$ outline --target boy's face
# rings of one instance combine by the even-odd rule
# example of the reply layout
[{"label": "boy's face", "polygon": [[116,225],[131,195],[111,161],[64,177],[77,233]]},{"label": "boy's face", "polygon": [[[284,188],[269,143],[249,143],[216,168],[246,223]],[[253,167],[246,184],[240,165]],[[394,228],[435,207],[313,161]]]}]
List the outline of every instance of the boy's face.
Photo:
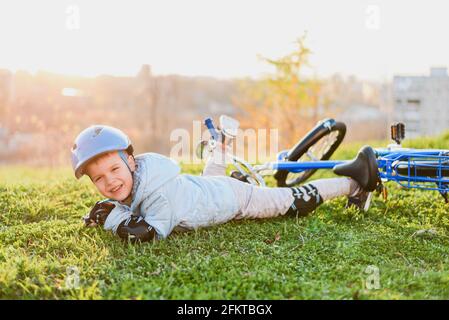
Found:
[{"label": "boy's face", "polygon": [[[124,201],[132,192],[133,183],[132,174],[117,152],[111,152],[100,156],[87,164],[85,168],[86,173],[102,195],[108,198],[118,201]],[[132,156],[128,156],[127,161],[132,171],[135,171],[135,162]]]}]

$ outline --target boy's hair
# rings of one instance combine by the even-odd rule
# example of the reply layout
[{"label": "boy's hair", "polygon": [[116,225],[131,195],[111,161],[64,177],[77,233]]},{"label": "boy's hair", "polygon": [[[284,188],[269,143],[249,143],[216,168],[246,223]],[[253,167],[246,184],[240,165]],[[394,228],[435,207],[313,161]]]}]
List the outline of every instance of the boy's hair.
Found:
[{"label": "boy's hair", "polygon": [[[84,164],[84,168],[85,168],[92,163],[97,163],[98,160],[103,157],[111,154],[116,152],[120,152],[121,151],[126,152],[127,155],[133,157],[134,160],[133,150],[134,152],[132,145],[130,145],[127,149],[123,150],[118,150],[110,151],[103,153],[100,154],[94,157],[88,161]],[[87,171],[86,174],[88,175]],[[84,170],[85,172],[85,169]]]},{"label": "boy's hair", "polygon": [[129,154],[128,155],[132,156],[134,159],[134,155],[133,152],[134,154],[134,149],[132,145],[130,144],[126,150],[123,151],[125,151]]}]

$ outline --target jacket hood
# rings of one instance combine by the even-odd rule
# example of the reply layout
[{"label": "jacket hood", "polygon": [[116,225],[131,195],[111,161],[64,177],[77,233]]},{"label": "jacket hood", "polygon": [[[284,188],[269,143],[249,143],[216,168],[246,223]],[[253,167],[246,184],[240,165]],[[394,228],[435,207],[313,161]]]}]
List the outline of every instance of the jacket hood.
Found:
[{"label": "jacket hood", "polygon": [[154,192],[168,182],[178,176],[181,170],[178,164],[172,159],[156,153],[145,153],[135,157],[137,167],[136,170],[133,174],[133,187],[132,194],[131,211],[135,212],[135,209],[138,207],[145,197]]}]

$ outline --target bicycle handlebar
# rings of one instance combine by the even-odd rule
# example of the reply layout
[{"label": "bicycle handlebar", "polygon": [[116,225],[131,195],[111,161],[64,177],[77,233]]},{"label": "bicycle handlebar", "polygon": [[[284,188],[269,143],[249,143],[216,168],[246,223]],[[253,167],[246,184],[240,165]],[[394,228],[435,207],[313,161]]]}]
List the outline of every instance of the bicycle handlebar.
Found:
[{"label": "bicycle handlebar", "polygon": [[215,141],[219,141],[220,134],[219,136],[219,134],[215,128],[214,123],[213,125],[213,120],[210,118],[206,118],[204,121],[205,126],[206,126],[210,133],[212,137]]}]

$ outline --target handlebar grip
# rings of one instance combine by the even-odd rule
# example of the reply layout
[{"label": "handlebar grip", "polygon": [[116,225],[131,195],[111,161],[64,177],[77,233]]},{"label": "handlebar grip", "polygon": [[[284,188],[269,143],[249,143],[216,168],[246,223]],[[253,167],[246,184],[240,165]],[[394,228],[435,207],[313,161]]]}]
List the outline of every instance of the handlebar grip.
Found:
[{"label": "handlebar grip", "polygon": [[205,126],[207,127],[212,137],[215,141],[218,141],[219,139],[219,134],[215,128],[214,123],[213,125],[213,120],[210,118],[206,118],[204,121]]}]

